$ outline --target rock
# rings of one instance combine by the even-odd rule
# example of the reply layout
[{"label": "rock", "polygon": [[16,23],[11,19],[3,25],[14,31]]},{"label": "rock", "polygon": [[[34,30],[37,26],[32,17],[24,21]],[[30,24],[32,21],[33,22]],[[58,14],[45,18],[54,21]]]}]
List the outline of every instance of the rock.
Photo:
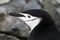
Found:
[{"label": "rock", "polygon": [[38,4],[37,0],[30,0],[29,2],[25,4],[24,9],[24,10],[35,9],[41,9],[41,5]]},{"label": "rock", "polygon": [[26,3],[30,2],[30,0],[25,0]]},{"label": "rock", "polygon": [[0,5],[6,3],[10,2],[10,0],[0,0]]},{"label": "rock", "polygon": [[56,0],[56,2],[60,4],[60,0]]},{"label": "rock", "polygon": [[0,15],[2,13],[6,13],[6,8],[5,7],[1,7],[0,5]]},{"label": "rock", "polygon": [[9,11],[20,11],[18,12],[22,11],[25,4],[25,0],[11,0],[10,2],[5,4],[1,4],[0,6],[5,8]]},{"label": "rock", "polygon": [[13,36],[8,35],[0,34],[0,40],[19,40],[19,39]]},{"label": "rock", "polygon": [[[13,33],[15,34],[13,35],[17,35],[18,32],[18,36],[28,37],[27,36],[29,35],[30,27],[27,25],[20,19],[19,18],[8,15],[10,10],[8,12],[6,8],[1,6],[0,9],[0,31],[6,32],[10,32],[9,31]],[[11,9],[11,11],[12,11],[12,10]]]},{"label": "rock", "polygon": [[60,14],[60,7],[55,9],[57,10],[56,11]]},{"label": "rock", "polygon": [[[11,33],[12,35],[16,35],[20,37],[28,37],[30,29],[31,28],[27,25],[21,20],[19,18],[7,15],[5,15],[4,14],[3,19],[4,20],[0,19],[1,20],[3,21],[0,21],[0,31],[7,32],[9,33],[7,34]],[[2,18],[2,17],[1,16],[1,18]]]},{"label": "rock", "polygon": [[43,0],[39,0],[42,4],[43,4]]}]

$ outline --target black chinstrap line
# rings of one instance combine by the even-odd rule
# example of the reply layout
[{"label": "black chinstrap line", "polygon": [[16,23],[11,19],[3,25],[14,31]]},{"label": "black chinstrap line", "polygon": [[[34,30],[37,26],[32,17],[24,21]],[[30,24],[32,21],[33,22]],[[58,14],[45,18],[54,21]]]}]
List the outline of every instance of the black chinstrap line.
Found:
[{"label": "black chinstrap line", "polygon": [[31,21],[33,21],[39,18],[35,18],[35,19],[24,21],[26,22]]},{"label": "black chinstrap line", "polygon": [[22,39],[27,40],[27,37],[21,37],[16,35],[12,32],[6,32],[0,31],[0,34],[10,35],[15,37],[19,39],[19,40]]}]

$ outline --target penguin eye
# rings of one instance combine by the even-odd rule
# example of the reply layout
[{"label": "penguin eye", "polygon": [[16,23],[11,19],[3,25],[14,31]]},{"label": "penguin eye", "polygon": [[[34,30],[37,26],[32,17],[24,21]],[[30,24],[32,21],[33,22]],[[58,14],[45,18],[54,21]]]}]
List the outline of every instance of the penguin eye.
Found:
[{"label": "penguin eye", "polygon": [[31,18],[30,14],[29,16],[28,14],[28,18]]}]

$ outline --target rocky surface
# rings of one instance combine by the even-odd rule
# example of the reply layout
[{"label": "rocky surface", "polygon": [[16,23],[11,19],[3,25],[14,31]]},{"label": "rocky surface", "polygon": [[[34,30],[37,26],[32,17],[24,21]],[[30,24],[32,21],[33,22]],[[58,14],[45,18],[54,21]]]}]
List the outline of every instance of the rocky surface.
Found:
[{"label": "rocky surface", "polygon": [[6,3],[10,2],[10,0],[0,0],[0,5]]},{"label": "rocky surface", "polygon": [[[0,34],[4,34],[13,36],[18,38],[21,39],[21,38],[26,39],[28,36],[30,31],[30,27],[21,20],[19,18],[8,15],[5,15],[5,13],[1,13],[0,16],[1,20],[0,18]],[[1,39],[6,37],[7,36],[2,36],[4,37],[0,37],[0,40],[8,40],[8,38],[6,39]],[[9,38],[9,40],[10,40],[10,39]],[[14,40],[14,39],[13,38],[13,40]]]},{"label": "rocky surface", "polygon": [[41,5],[39,5],[38,0],[30,0],[29,2],[25,4],[24,9],[24,10],[35,9],[41,9]]},{"label": "rocky surface", "polygon": [[3,34],[0,34],[0,40],[20,40],[18,38],[11,36]]}]

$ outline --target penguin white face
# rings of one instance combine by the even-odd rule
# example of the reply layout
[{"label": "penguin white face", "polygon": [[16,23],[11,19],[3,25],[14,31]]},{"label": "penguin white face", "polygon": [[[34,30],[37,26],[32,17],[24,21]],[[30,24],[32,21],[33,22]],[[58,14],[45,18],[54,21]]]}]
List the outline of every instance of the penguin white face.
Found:
[{"label": "penguin white face", "polygon": [[31,30],[33,30],[35,26],[37,26],[40,22],[42,19],[43,18],[38,18],[33,16],[29,14],[22,13],[18,13],[24,15],[26,17],[17,17],[23,20],[29,27],[30,25]]},{"label": "penguin white face", "polygon": [[21,19],[25,22],[32,21],[38,18],[36,17],[35,17],[29,14],[21,13],[19,14],[26,16],[24,17],[18,17]]}]

